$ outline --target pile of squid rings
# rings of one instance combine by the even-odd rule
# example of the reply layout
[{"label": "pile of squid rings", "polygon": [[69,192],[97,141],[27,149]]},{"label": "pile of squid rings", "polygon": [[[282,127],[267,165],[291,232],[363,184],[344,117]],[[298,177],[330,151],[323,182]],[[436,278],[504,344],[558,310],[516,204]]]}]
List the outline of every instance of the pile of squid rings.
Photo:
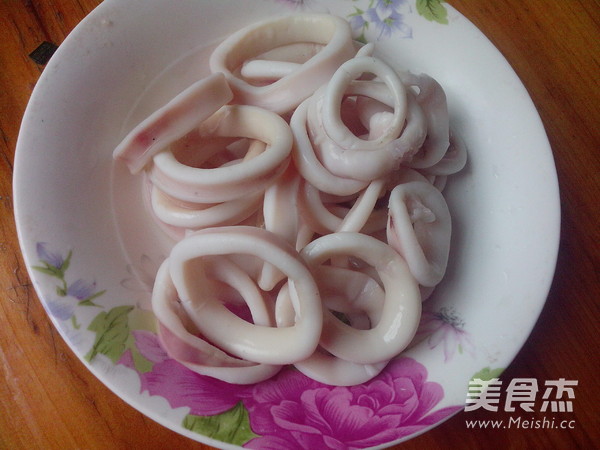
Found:
[{"label": "pile of squid rings", "polygon": [[232,34],[215,48],[209,59],[211,74],[194,83],[131,130],[113,152],[116,160],[127,165],[132,174],[141,174],[150,215],[175,242],[157,274],[151,298],[161,343],[171,357],[195,372],[233,383],[249,385],[269,378],[290,364],[311,378],[330,385],[356,385],[374,377],[411,343],[418,327],[422,303],[444,276],[450,254],[451,218],[442,192],[447,176],[461,170],[466,161],[466,146],[450,129],[446,96],[440,85],[431,77],[399,71],[376,55],[375,45],[355,42],[348,21],[329,14],[298,14],[255,23]]}]

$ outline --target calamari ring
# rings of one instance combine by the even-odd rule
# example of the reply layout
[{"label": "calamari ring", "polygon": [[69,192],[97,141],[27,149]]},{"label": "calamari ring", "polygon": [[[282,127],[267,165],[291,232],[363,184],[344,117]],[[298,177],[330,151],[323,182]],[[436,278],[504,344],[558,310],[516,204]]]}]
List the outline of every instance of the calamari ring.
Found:
[{"label": "calamari ring", "polygon": [[441,192],[443,192],[447,184],[448,179],[448,175],[434,175],[433,178],[432,184]]},{"label": "calamari ring", "polygon": [[387,211],[375,210],[375,204],[383,189],[384,184],[382,180],[377,180],[370,183],[365,189],[352,199],[354,203],[351,209],[333,204],[326,205],[320,192],[309,183],[303,182],[300,187],[298,199],[299,205],[303,213],[303,219],[314,231],[320,234],[326,234],[339,231],[352,231],[357,232],[361,231],[368,234],[384,229],[387,223]]},{"label": "calamari ring", "polygon": [[[265,229],[279,235],[298,250],[305,245],[299,234],[301,221],[298,212],[297,201],[301,178],[294,166],[290,165],[281,177],[272,185],[267,188],[264,193],[262,210]],[[270,290],[286,276],[271,264],[265,263],[258,279],[258,285],[264,290]]]},{"label": "calamari ring", "polygon": [[244,61],[240,70],[241,76],[245,79],[253,82],[255,81],[269,83],[287,76],[300,69],[303,63],[317,54],[323,49],[323,45],[312,43],[296,43],[278,47],[268,51],[251,59]]},{"label": "calamari ring", "polygon": [[[227,382],[239,384],[248,384],[260,382],[273,376],[280,370],[281,366],[260,364],[235,358],[201,338],[195,335],[197,330],[188,330],[194,327],[185,323],[182,318],[183,312],[178,310],[181,306],[178,302],[178,295],[169,273],[169,261],[167,258],[160,267],[157,273],[152,294],[152,309],[159,323],[158,332],[161,343],[168,355],[190,369],[198,373],[220,379]],[[268,323],[258,310],[251,310],[256,323]]]},{"label": "calamari ring", "polygon": [[152,186],[151,196],[151,206],[154,213],[159,220],[165,224],[190,230],[196,230],[216,226],[235,225],[249,217],[261,206],[262,193],[253,194],[225,202],[213,204],[201,204],[180,202],[170,197],[155,186]]},{"label": "calamari ring", "polygon": [[[406,94],[407,107],[404,125],[402,129],[394,139],[373,149],[365,150],[361,148],[345,148],[328,135],[324,127],[323,109],[320,105],[319,97],[323,92],[319,91],[313,96],[308,115],[307,123],[317,156],[325,168],[337,176],[369,181],[386,175],[399,167],[402,162],[409,161],[418,153],[426,138],[427,130],[427,120],[413,93],[408,90]],[[361,142],[377,143],[377,137],[386,135],[394,118],[394,112],[387,110],[394,107],[394,98],[383,82],[375,81],[354,80],[347,87],[344,95],[357,96],[356,107],[359,121],[369,130],[368,140],[352,135]]]},{"label": "calamari ring", "polygon": [[[409,90],[407,90],[407,112],[405,125],[399,137],[388,146],[393,156],[395,161],[403,162],[413,158],[425,141],[427,134],[427,121],[423,110],[417,101],[415,95]],[[365,96],[356,99],[360,109],[364,108],[362,104],[375,101]],[[380,101],[381,106],[389,106],[389,102],[384,101]],[[377,129],[376,132],[381,132]]]},{"label": "calamari ring", "polygon": [[463,139],[457,135],[450,128],[450,144],[444,156],[435,165],[422,169],[425,173],[437,176],[447,176],[458,172],[463,169],[467,161],[467,149]]},{"label": "calamari ring", "polygon": [[[388,362],[387,361],[374,364],[359,364],[348,361],[332,355],[328,353],[319,346],[311,356],[301,361],[296,362],[294,365],[298,370],[310,378],[322,383],[337,386],[350,386],[363,383],[371,379],[380,373],[384,369]],[[294,317],[294,313],[291,304],[288,285],[286,283],[281,289],[278,295],[276,306],[278,313],[279,326],[284,326],[292,322]]]},{"label": "calamari ring", "polygon": [[343,314],[354,328],[367,329],[378,323],[381,319],[382,310],[385,299],[385,293],[378,281],[373,278],[368,274],[357,269],[322,265],[314,276],[320,290],[323,304],[325,308]]},{"label": "calamari ring", "polygon": [[[289,16],[266,20],[246,27],[232,34],[216,47],[209,59],[210,68],[213,73],[222,72],[227,79],[234,93],[234,102],[258,106],[279,113],[289,112],[307,98],[320,86],[325,83],[342,63],[354,56],[355,52],[349,23],[337,16],[322,14],[298,14]],[[255,86],[236,76],[235,71],[246,61],[277,47],[298,43],[314,43],[324,45],[321,51],[310,58],[292,73],[268,85],[262,86]]]},{"label": "calamari ring", "polygon": [[323,192],[342,196],[354,194],[365,188],[369,182],[336,176],[323,166],[315,154],[314,148],[307,131],[307,114],[310,98],[298,106],[291,118],[290,124],[294,139],[294,145],[292,151],[292,157],[295,165],[305,180]]},{"label": "calamari ring", "polygon": [[319,382],[336,386],[351,386],[361,384],[370,380],[383,371],[389,361],[385,361],[371,364],[363,364],[355,363],[328,354],[319,347],[311,357],[293,364],[294,366],[305,375]]},{"label": "calamari ring", "polygon": [[450,139],[449,116],[446,95],[443,88],[436,80],[429,76],[424,74],[417,75],[408,72],[400,74],[403,83],[408,86],[416,86],[419,91],[416,98],[424,113],[427,121],[427,136],[421,148],[412,160],[406,163],[409,167],[420,169],[431,167],[442,159],[446,153],[450,144]]},{"label": "calamari ring", "polygon": [[216,73],[196,82],[187,88],[162,107],[156,111],[129,132],[113,152],[113,157],[124,161],[133,175],[137,173],[149,163],[154,155],[182,137],[232,99],[233,95],[224,75]]},{"label": "calamari ring", "polygon": [[[282,78],[291,74],[299,69],[303,62],[312,57],[322,50],[323,46],[317,44],[297,43],[276,48],[253,59],[244,62],[240,72],[244,78],[255,80],[273,80]],[[373,54],[375,47],[373,43],[362,44],[357,41],[353,41],[356,49],[356,56],[370,56]]]},{"label": "calamari ring", "polygon": [[187,166],[176,159],[172,151],[164,151],[156,155],[150,174],[151,181],[165,193],[180,200],[201,203],[219,203],[262,191],[280,175],[288,165],[293,139],[289,126],[281,117],[274,113],[254,106],[226,105],[201,124],[198,132],[205,136],[246,137],[267,143],[265,150],[251,158],[245,159],[237,164],[214,168],[200,168]]},{"label": "calamari ring", "polygon": [[318,270],[318,266],[332,257],[350,255],[358,257],[374,268],[384,288],[385,298],[380,319],[376,326],[368,330],[359,330],[351,327],[340,321],[329,311],[325,309],[320,345],[335,356],[358,364],[376,364],[391,359],[408,346],[418,327],[421,311],[421,299],[418,285],[403,258],[389,246],[373,237],[359,233],[339,232],[320,237],[309,244],[302,250],[301,255],[314,270]]},{"label": "calamari ring", "polygon": [[[366,151],[379,149],[399,136],[405,121],[407,110],[407,103],[406,90],[395,70],[381,60],[371,56],[360,56],[347,61],[339,67],[325,88],[322,113],[323,127],[328,136],[341,147],[345,149]],[[340,106],[344,95],[351,82],[364,73],[372,73],[387,86],[393,100],[394,114],[388,125],[387,129],[374,139],[366,140],[354,135],[343,122],[340,113]]]},{"label": "calamari ring", "polygon": [[408,264],[413,275],[422,286],[429,287],[434,286],[440,282],[445,273],[449,257],[451,230],[451,219],[447,204],[441,192],[429,182],[419,181],[413,181],[396,186],[391,192],[389,202],[389,220],[387,230],[387,236],[388,244],[401,254]]},{"label": "calamari ring", "polygon": [[[182,302],[190,318],[201,332],[216,345],[233,355],[248,360],[268,364],[287,364],[309,357],[318,345],[322,324],[321,302],[318,289],[309,269],[294,248],[276,234],[254,227],[237,226],[205,229],[191,234],[171,248],[169,267],[172,279]],[[254,325],[239,318],[214,299],[214,293],[207,292],[202,274],[203,257],[230,254],[253,255],[275,266],[287,276],[294,292],[293,304],[297,319],[292,327],[278,328]]]}]

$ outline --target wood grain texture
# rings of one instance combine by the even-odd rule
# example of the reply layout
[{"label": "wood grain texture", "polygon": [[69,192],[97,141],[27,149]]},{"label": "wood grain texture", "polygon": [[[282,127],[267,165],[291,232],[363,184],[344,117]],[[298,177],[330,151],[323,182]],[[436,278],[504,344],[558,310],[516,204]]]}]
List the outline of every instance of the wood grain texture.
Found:
[{"label": "wood grain texture", "polygon": [[[505,381],[517,377],[536,378],[541,381],[562,378],[579,380],[573,412],[556,416],[574,421],[574,429],[483,429],[467,430],[465,419],[509,419],[510,413],[478,411],[456,415],[440,426],[400,447],[409,449],[436,448],[599,448],[600,436],[597,412],[600,393],[597,362],[592,361],[599,345],[600,253],[599,203],[600,199],[600,39],[600,5],[597,1],[579,0],[545,2],[456,0],[449,2],[480,28],[506,57],[524,83],[540,113],[554,153],[561,191],[562,217],[561,243],[556,275],[543,312],[527,343],[503,375]],[[1,0],[0,5],[0,265],[0,380],[0,449],[37,448],[56,449],[210,448],[182,437],[148,419],[114,395],[88,371],[65,344],[47,318],[32,287],[19,250],[13,216],[12,181],[14,154],[21,118],[30,95],[43,68],[27,57],[43,40],[60,44],[75,25],[100,2],[93,0],[61,0],[33,1]],[[533,419],[543,419],[544,413],[530,413]]]}]

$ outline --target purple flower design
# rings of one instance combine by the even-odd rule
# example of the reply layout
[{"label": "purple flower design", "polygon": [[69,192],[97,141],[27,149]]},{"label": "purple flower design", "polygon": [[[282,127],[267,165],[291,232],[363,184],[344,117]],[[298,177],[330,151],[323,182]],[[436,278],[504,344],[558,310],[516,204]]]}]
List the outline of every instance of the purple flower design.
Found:
[{"label": "purple flower design", "polygon": [[399,10],[399,8],[407,3],[406,0],[377,0],[373,9],[375,9],[381,13],[382,15],[386,15],[390,14]]},{"label": "purple flower design", "polygon": [[67,287],[67,295],[74,297],[78,300],[81,301],[86,299],[93,295],[96,287],[96,282],[90,282],[79,279]]},{"label": "purple flower design", "polygon": [[447,307],[443,307],[437,312],[423,311],[421,321],[417,332],[417,336],[427,336],[427,342],[431,350],[442,344],[444,352],[444,361],[447,362],[453,358],[457,351],[460,353],[466,352],[473,356],[475,351],[475,348],[471,340],[469,333],[464,330],[465,323],[456,313],[454,309]]},{"label": "purple flower design", "polygon": [[348,16],[351,27],[360,33],[358,40],[366,43],[365,31],[373,24],[378,32],[377,40],[388,38],[393,34],[397,34],[403,38],[412,38],[412,28],[406,24],[404,16],[401,12],[402,8],[406,5],[406,0],[371,0],[366,10],[356,7],[354,12]]},{"label": "purple flower design", "polygon": [[367,26],[367,24],[365,19],[363,15],[359,13],[350,16],[349,21],[350,24],[353,29],[357,29],[358,30],[362,29]]},{"label": "purple flower design", "polygon": [[61,271],[65,262],[68,262],[70,254],[66,258],[60,253],[54,251],[50,249],[48,244],[44,242],[38,242],[36,245],[36,252],[39,260],[51,267],[55,268],[56,270]]},{"label": "purple flower design", "polygon": [[368,21],[374,24],[379,32],[377,39],[388,38],[395,32],[399,33],[402,38],[412,38],[412,28],[404,22],[404,16],[396,10],[389,8],[380,9],[376,7],[368,9],[365,13],[365,15]]},{"label": "purple flower design", "polygon": [[75,307],[73,303],[63,298],[54,298],[47,301],[47,306],[50,314],[54,317],[60,320],[68,320],[73,316]]},{"label": "purple flower design", "polygon": [[66,273],[70,266],[73,252],[69,250],[66,256],[50,248],[48,244],[44,242],[38,242],[36,245],[36,253],[41,264],[32,266],[33,269],[53,278],[57,279],[59,284],[55,285],[55,293],[60,299],[53,298],[46,302],[49,313],[54,317],[60,320],[66,320],[71,319],[74,329],[80,328],[75,316],[75,306],[79,305],[84,306],[99,306],[92,301],[106,292],[105,290],[100,291],[96,291],[96,282],[90,282],[80,279],[70,284],[67,281]]},{"label": "purple flower design", "polygon": [[66,291],[66,295],[76,298],[79,302],[80,305],[93,306],[98,306],[92,301],[96,298],[104,294],[107,290],[96,291],[96,281],[90,282],[80,279],[79,279],[67,287]]}]

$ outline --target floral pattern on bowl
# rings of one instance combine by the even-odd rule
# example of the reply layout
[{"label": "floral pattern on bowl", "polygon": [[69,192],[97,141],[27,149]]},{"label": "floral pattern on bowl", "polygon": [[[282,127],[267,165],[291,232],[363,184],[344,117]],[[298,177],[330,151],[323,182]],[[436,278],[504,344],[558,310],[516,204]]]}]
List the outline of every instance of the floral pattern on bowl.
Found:
[{"label": "floral pattern on bowl", "polygon": [[[417,14],[429,21],[441,24],[448,24],[448,13],[443,0],[418,0],[414,1],[404,0],[351,0],[353,11],[346,15],[353,29],[357,32],[356,40],[367,43],[366,32],[370,30],[374,31],[376,40],[386,39],[392,36],[403,38],[413,38],[413,29],[406,19],[407,15]],[[278,3],[282,3],[294,9],[311,9],[317,1],[305,0],[274,0]]]},{"label": "floral pattern on bowl", "polygon": [[453,307],[443,306],[439,310],[435,311],[424,310],[416,336],[417,339],[422,338],[426,339],[428,347],[432,350],[441,345],[444,355],[444,362],[448,362],[452,360],[456,353],[460,354],[467,353],[474,357],[475,349],[470,333],[466,331],[464,322],[461,318],[455,311]]},{"label": "floral pattern on bowl", "polygon": [[[223,0],[217,2],[144,0],[145,20],[141,22],[135,2],[105,0],[61,45],[36,85],[19,137],[15,161],[15,214],[23,252],[35,289],[62,337],[97,377],[118,395],[144,414],[180,434],[216,447],[357,448],[397,443],[431,427],[464,407],[470,379],[494,379],[517,353],[540,313],[551,278],[559,238],[560,208],[554,167],[544,128],[525,88],[498,50],[456,10],[440,0]],[[190,53],[190,41],[204,44],[227,31],[275,12],[282,14],[300,10],[334,13],[351,21],[357,38],[378,42],[381,53],[395,57],[398,67],[430,73],[446,87],[457,118],[456,126],[472,149],[468,172],[446,188],[457,227],[453,270],[436,297],[428,301],[419,332],[419,340],[377,378],[361,386],[338,388],[317,384],[289,368],[270,381],[242,388],[192,373],[168,358],[158,344],[153,316],[148,310],[148,287],[156,267],[168,250],[148,226],[138,194],[113,171],[111,154],[121,129],[140,111],[189,82],[197,73],[200,53]],[[198,18],[219,17],[198,27]],[[522,148],[528,148],[528,159],[522,159]]]},{"label": "floral pattern on bowl", "polygon": [[114,364],[122,365],[137,372],[141,383],[141,392],[163,397],[173,409],[185,407],[190,409],[181,423],[183,428],[227,443],[256,449],[269,448],[303,449],[322,448],[368,448],[405,438],[445,419],[464,407],[460,405],[438,408],[445,394],[441,384],[428,380],[427,368],[413,358],[403,357],[393,360],[379,376],[361,385],[346,387],[328,386],[310,379],[291,367],[284,369],[272,379],[252,385],[234,385],[193,372],[169,357],[159,344],[152,313],[126,304],[106,309],[92,301],[104,294],[106,290],[96,291],[96,285],[79,279],[70,284],[66,281],[73,254],[72,250],[65,254],[53,250],[45,243],[37,243],[40,264],[32,268],[60,281],[56,291],[75,302],[70,308],[58,307],[53,300],[46,303],[49,312],[66,329],[79,329],[75,307],[92,306],[102,309],[92,319],[85,330],[94,334],[93,343],[85,352],[85,359],[90,363],[101,354]]},{"label": "floral pattern on bowl", "polygon": [[[227,443],[252,448],[365,448],[384,444],[405,438],[443,420],[461,409],[463,405],[437,407],[445,394],[439,383],[427,380],[427,369],[413,358],[400,358],[393,361],[378,377],[363,385],[348,387],[332,387],[312,380],[292,368],[286,368],[272,379],[252,386],[233,385],[195,373],[169,358],[160,345],[156,333],[153,315],[149,311],[149,291],[153,279],[148,268],[155,265],[147,255],[142,255],[137,267],[127,266],[128,277],[123,278],[121,285],[131,291],[135,305],[128,304],[105,309],[93,302],[107,290],[97,290],[96,283],[78,279],[68,284],[67,271],[71,265],[72,250],[65,254],[51,248],[47,243],[41,242],[36,246],[39,263],[34,269],[60,281],[55,290],[60,298],[47,301],[48,313],[60,322],[67,338],[87,343],[84,359],[91,364],[100,355],[108,359],[108,364],[120,365],[136,371],[140,379],[140,391],[165,398],[172,409],[189,408],[181,424],[183,428]],[[376,40],[391,38],[392,34],[404,38],[412,38],[412,27],[405,22],[405,14],[414,14],[413,5],[406,0],[370,0],[366,3],[355,0],[348,2],[354,10],[346,15],[359,40],[365,42],[368,30],[376,30]],[[77,307],[91,306],[101,308],[83,331],[77,316]],[[423,13],[423,2],[416,1],[416,12],[430,20],[445,24],[442,3],[436,0],[425,3],[441,8],[440,21]],[[319,1],[275,0],[295,9],[312,9]],[[82,339],[81,333],[88,333],[87,339]]]}]

